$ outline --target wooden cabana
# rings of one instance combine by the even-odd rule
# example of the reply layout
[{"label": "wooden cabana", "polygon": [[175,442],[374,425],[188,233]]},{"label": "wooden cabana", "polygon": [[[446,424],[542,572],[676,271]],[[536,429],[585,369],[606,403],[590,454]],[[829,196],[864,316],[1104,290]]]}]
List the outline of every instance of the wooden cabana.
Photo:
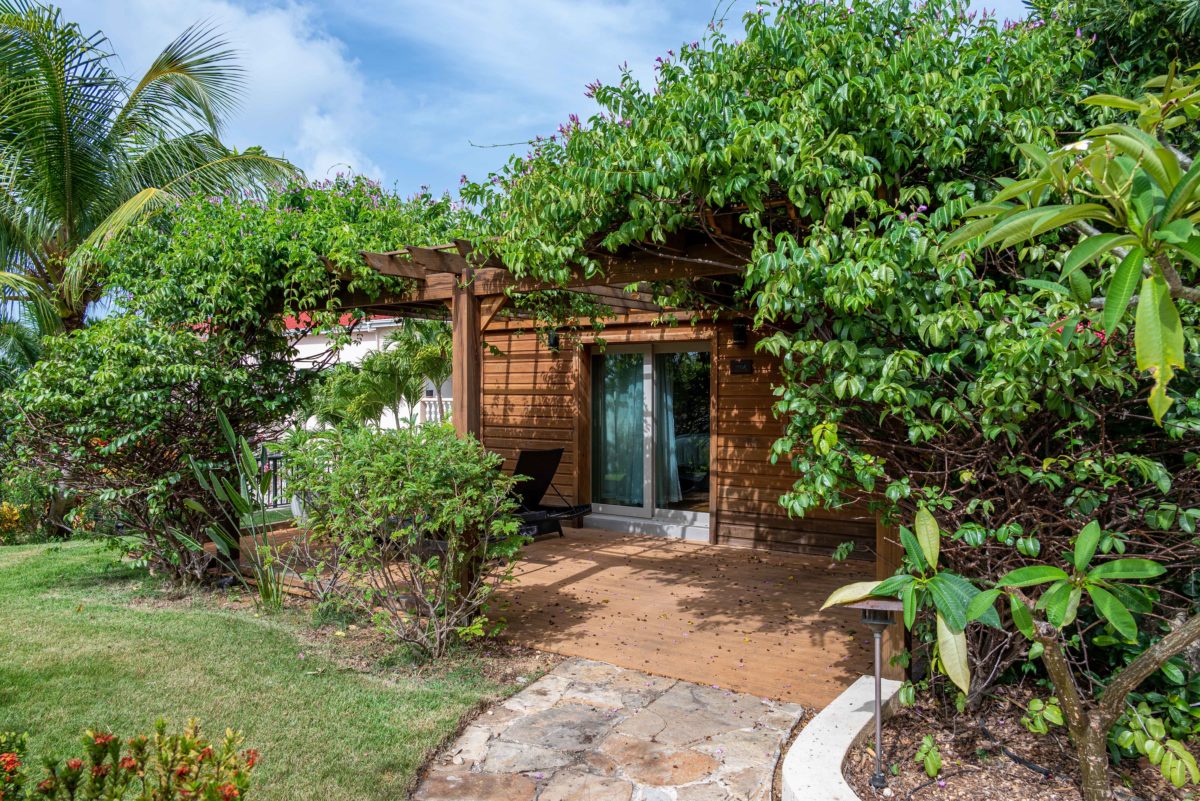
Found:
[{"label": "wooden cabana", "polygon": [[[520,278],[498,261],[481,259],[466,242],[363,255],[378,273],[412,280],[414,288],[401,295],[377,297],[346,293],[343,306],[399,317],[449,317],[453,331],[452,421],[458,433],[475,435],[489,450],[502,454],[510,471],[522,449],[561,448],[564,455],[552,487],[569,504],[592,504],[595,512],[584,525],[635,534],[662,534],[716,544],[790,552],[827,554],[843,542],[854,542],[853,558],[873,561],[879,578],[892,574],[900,559],[896,536],[864,508],[815,511],[802,518],[790,516],[777,500],[794,482],[789,464],[771,464],[771,448],[785,428],[773,413],[773,387],[781,382],[778,361],[755,348],[761,336],[738,311],[734,297],[749,255],[712,238],[697,243],[673,242],[672,246],[595,255],[600,271],[576,270],[567,281],[551,284]],[[602,334],[580,326],[554,348],[511,303],[519,295],[550,290],[577,292],[602,305],[607,313]],[[622,390],[637,396],[639,364],[645,379],[641,437],[635,420],[614,449],[607,426],[615,418],[606,395],[617,365],[625,372]],[[657,282],[684,282],[708,310],[660,307],[648,285]],[[663,412],[660,373],[673,365],[691,368],[689,383],[669,412]],[[660,421],[684,405],[693,419],[678,423],[669,437],[659,435]],[[678,452],[673,460],[661,459],[664,439]],[[685,424],[705,431],[679,435]],[[670,484],[674,494],[666,497],[661,484]],[[893,638],[889,652],[901,645]]]}]

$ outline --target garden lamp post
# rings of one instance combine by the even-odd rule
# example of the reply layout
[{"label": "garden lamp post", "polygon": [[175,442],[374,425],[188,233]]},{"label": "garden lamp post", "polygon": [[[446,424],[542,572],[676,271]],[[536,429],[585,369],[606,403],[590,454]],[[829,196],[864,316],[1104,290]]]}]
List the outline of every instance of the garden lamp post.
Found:
[{"label": "garden lamp post", "polygon": [[873,632],[874,648],[874,707],[875,729],[875,770],[869,781],[870,786],[876,789],[883,789],[886,785],[886,778],[883,770],[882,721],[882,636],[887,627],[894,622],[893,613],[903,611],[902,603],[894,599],[877,598],[846,604],[850,608],[861,609],[862,621]]}]

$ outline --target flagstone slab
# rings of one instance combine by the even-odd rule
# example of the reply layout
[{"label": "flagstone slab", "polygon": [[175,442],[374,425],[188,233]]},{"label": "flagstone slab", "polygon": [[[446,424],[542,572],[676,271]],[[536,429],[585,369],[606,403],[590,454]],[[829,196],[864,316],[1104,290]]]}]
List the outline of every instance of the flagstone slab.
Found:
[{"label": "flagstone slab", "polygon": [[434,761],[414,795],[414,801],[653,801],[763,801],[770,798],[772,777],[780,751],[804,712],[800,705],[771,701],[718,688],[650,675],[592,660],[571,658],[500,705],[484,712]]}]

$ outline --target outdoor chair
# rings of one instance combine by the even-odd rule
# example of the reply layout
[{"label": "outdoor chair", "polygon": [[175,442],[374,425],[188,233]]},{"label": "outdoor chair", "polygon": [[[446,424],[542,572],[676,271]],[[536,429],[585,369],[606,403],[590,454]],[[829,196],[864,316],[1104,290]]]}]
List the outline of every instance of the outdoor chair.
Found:
[{"label": "outdoor chair", "polygon": [[[522,521],[521,534],[535,538],[553,535],[563,536],[562,521],[574,519],[577,525],[581,525],[583,517],[592,513],[591,504],[571,505],[553,485],[553,478],[561,462],[564,448],[541,450],[520,450],[513,474],[523,478],[514,486],[513,495],[520,505],[517,515]],[[542,503],[548,490],[553,489],[563,505],[546,505]]]}]

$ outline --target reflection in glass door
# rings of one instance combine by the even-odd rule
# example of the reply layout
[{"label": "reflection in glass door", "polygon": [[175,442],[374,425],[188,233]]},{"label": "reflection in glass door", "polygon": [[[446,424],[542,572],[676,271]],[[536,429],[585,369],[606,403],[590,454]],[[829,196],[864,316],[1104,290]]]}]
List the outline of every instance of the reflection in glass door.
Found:
[{"label": "reflection in glass door", "polygon": [[694,345],[614,347],[592,357],[592,463],[593,503],[601,513],[641,517],[688,525],[706,525],[709,505],[710,378],[711,356]]},{"label": "reflection in glass door", "polygon": [[709,505],[710,381],[710,354],[705,351],[654,353],[654,372],[655,504],[656,508],[707,513]]}]

